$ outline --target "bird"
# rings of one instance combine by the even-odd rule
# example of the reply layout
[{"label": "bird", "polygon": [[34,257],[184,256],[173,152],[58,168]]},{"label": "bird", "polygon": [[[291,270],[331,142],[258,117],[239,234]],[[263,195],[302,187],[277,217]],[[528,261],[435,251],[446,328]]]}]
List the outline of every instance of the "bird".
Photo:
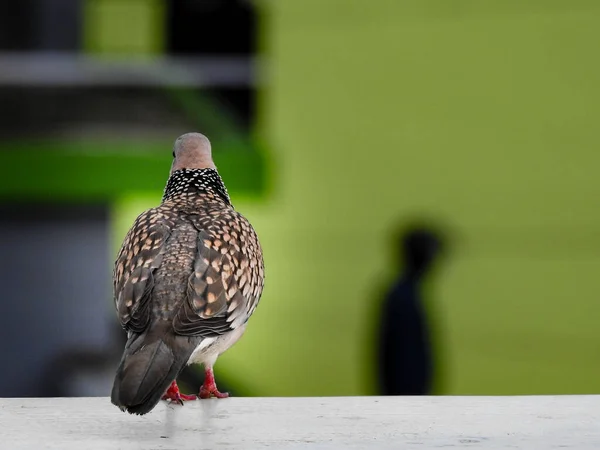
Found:
[{"label": "bird", "polygon": [[[210,141],[203,134],[192,132],[178,137],[173,146],[173,160],[160,205],[145,211],[138,216],[125,237],[114,264],[113,281],[115,307],[120,324],[127,333],[127,339],[112,387],[111,402],[122,410],[132,414],[144,415],[152,410],[162,399],[182,404],[187,400],[228,397],[228,392],[219,392],[212,369],[218,357],[240,339],[260,300],[264,286],[265,270],[262,249],[256,232],[248,220],[233,207],[226,187],[213,161]],[[189,364],[203,364],[205,376],[198,395],[188,395],[180,392],[176,379],[183,369]]]}]

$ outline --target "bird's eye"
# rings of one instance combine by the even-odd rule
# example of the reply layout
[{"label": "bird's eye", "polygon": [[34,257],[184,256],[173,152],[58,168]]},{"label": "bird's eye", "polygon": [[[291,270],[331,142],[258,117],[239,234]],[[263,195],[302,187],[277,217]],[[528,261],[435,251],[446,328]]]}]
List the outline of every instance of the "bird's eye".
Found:
[{"label": "bird's eye", "polygon": [[172,155],[174,159],[175,157],[175,153],[173,150]]}]

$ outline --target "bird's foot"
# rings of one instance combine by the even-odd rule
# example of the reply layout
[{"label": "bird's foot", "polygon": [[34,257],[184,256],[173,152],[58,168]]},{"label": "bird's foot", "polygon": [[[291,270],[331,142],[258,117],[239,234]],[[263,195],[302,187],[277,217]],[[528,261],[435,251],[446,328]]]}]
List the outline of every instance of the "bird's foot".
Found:
[{"label": "bird's foot", "polygon": [[198,396],[202,399],[208,399],[214,396],[216,398],[225,398],[229,397],[229,393],[225,392],[220,392],[217,388],[213,373],[212,368],[207,368],[205,371],[205,379],[203,384],[200,389]]},{"label": "bird's foot", "polygon": [[218,390],[216,386],[210,387],[203,385],[200,389],[200,391],[198,397],[202,399],[206,399],[210,398],[214,396],[216,398],[227,398],[229,397],[229,393],[225,392],[223,393],[219,391]]},{"label": "bird's foot", "polygon": [[179,390],[177,383],[174,380],[170,386],[162,397],[162,400],[167,400],[178,403],[183,406],[184,401],[196,400],[197,396],[193,395],[182,394]]}]

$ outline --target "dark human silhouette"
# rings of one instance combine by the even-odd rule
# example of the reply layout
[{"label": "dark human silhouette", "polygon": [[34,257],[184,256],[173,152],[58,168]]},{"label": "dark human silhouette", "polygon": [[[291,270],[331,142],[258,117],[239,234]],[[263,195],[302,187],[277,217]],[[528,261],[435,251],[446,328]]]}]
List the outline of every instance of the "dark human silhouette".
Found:
[{"label": "dark human silhouette", "polygon": [[427,314],[421,296],[422,282],[430,270],[434,261],[442,249],[442,239],[438,234],[426,228],[418,228],[410,229],[400,234],[396,243],[404,270],[387,294],[381,311],[378,362],[380,395],[430,395],[434,368],[431,345],[431,338]]}]

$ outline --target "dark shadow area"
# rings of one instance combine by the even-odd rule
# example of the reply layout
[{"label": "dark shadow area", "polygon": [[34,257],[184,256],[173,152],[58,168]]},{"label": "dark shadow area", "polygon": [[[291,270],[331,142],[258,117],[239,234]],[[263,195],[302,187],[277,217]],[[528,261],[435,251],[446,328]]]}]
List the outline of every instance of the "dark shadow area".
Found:
[{"label": "dark shadow area", "polygon": [[393,244],[401,271],[386,293],[380,312],[377,345],[378,395],[429,395],[433,393],[433,384],[437,369],[431,327],[430,315],[423,298],[423,285],[430,275],[440,256],[447,249],[446,241],[441,232],[427,225],[414,224],[407,227],[403,226],[395,234]]}]

